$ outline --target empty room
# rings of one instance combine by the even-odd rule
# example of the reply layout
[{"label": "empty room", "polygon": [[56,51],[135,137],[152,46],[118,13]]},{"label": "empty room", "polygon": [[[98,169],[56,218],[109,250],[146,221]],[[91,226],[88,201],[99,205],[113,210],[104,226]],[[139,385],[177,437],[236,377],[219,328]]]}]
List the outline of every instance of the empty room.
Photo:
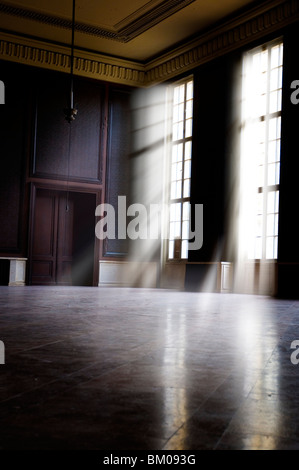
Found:
[{"label": "empty room", "polygon": [[299,257],[296,212],[298,193],[294,179],[299,174],[298,143],[299,84],[298,42],[299,2],[294,0],[212,0],[59,1],[9,0],[0,2],[0,135],[2,168],[0,182],[0,450],[98,450],[110,455],[121,451],[186,452],[186,456],[201,450],[299,450],[299,369]]}]

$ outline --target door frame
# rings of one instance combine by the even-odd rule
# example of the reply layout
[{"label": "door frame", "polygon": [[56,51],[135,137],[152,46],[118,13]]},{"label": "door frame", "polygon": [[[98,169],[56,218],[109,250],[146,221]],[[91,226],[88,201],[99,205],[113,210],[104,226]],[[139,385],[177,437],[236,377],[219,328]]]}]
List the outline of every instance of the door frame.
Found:
[{"label": "door frame", "polygon": [[[42,189],[60,192],[81,193],[95,195],[95,202],[97,207],[101,203],[102,193],[102,189],[90,184],[81,185],[83,184],[63,182],[58,182],[36,181],[30,183],[30,193],[29,216],[28,243],[28,256],[27,271],[26,275],[29,283],[31,285],[32,265],[33,237],[34,233],[34,222],[36,199],[36,193],[38,189]],[[99,278],[100,243],[100,242],[95,235],[94,250],[93,275],[93,285],[94,287],[98,286]]]}]

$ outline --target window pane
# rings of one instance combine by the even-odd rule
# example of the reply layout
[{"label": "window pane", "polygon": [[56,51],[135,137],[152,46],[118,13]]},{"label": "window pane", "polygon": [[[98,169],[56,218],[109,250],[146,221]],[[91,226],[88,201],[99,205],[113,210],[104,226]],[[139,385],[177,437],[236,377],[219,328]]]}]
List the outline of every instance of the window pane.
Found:
[{"label": "window pane", "polygon": [[272,191],[268,193],[268,201],[267,210],[268,214],[273,213],[273,215],[276,211],[275,212],[276,204],[276,192]]},{"label": "window pane", "polygon": [[181,236],[181,225],[180,221],[176,222],[175,223],[174,234],[174,238],[180,238]]},{"label": "window pane", "polygon": [[190,206],[189,202],[185,202],[183,205],[183,219],[184,221],[188,220],[189,222],[190,216]]},{"label": "window pane", "polygon": [[182,243],[181,251],[181,255],[182,259],[187,259],[188,257],[188,242],[187,240],[183,240]]},{"label": "window pane", "polygon": [[269,164],[268,167],[268,185],[275,185],[276,183],[276,164]]},{"label": "window pane", "polygon": [[174,107],[174,119],[173,117],[174,122],[184,121],[184,104],[182,103],[178,105]]},{"label": "window pane", "polygon": [[188,101],[186,107],[186,119],[192,118],[193,114],[193,101]]},{"label": "window pane", "polygon": [[178,103],[179,99],[179,87],[175,87],[174,89],[173,98],[173,103],[174,105]]},{"label": "window pane", "polygon": [[272,69],[279,66],[280,64],[280,59],[279,61],[280,55],[280,46],[278,45],[276,46],[274,46],[271,50],[271,67]]},{"label": "window pane", "polygon": [[170,239],[169,244],[169,250],[168,255],[169,259],[173,259],[174,257],[174,241],[171,241]]},{"label": "window pane", "polygon": [[280,137],[278,129],[278,118],[271,118],[269,122],[269,141],[278,139]]},{"label": "window pane", "polygon": [[191,141],[187,141],[185,144],[185,158],[186,160],[190,159],[191,160],[192,143]]},{"label": "window pane", "polygon": [[174,92],[174,101],[173,99],[174,104],[176,104],[180,103],[184,101],[184,93],[185,87],[184,85],[180,85],[182,86],[175,87]]},{"label": "window pane", "polygon": [[267,216],[267,236],[274,236],[275,234],[275,218],[274,214],[271,214]]},{"label": "window pane", "polygon": [[277,153],[276,155],[277,149],[277,141],[272,141],[269,143],[268,150],[268,162],[271,163],[276,162],[277,160]]},{"label": "window pane", "polygon": [[277,68],[275,68],[275,69],[271,71],[270,86],[270,91],[273,91],[278,89],[279,87],[279,71],[281,71]]},{"label": "window pane", "polygon": [[192,136],[192,119],[188,119],[186,122],[186,126],[185,137],[188,138]]},{"label": "window pane", "polygon": [[180,142],[180,144],[177,144],[173,145],[172,152],[172,162],[174,163],[182,160],[183,152],[183,146]]},{"label": "window pane", "polygon": [[272,113],[277,112],[280,108],[280,103],[279,101],[281,97],[281,92],[279,91],[274,91],[270,93],[270,113]]},{"label": "window pane", "polygon": [[266,242],[266,258],[269,259],[273,259],[274,257],[274,238],[272,237],[267,237]]},{"label": "window pane", "polygon": [[187,84],[187,100],[193,99],[193,81],[189,81]]},{"label": "window pane", "polygon": [[180,123],[174,124],[173,129],[173,139],[174,141],[183,139],[183,133],[184,127],[183,122],[178,122]]},{"label": "window pane", "polygon": [[189,221],[184,221],[182,227],[183,227],[182,230],[182,239],[189,240]]},{"label": "window pane", "polygon": [[178,124],[174,124],[173,127],[173,139],[174,141],[178,140],[178,132],[179,132],[178,128]]},{"label": "window pane", "polygon": [[185,198],[189,198],[190,196],[190,179],[188,179],[184,181],[184,192],[183,197]]},{"label": "window pane", "polygon": [[184,178],[190,178],[191,176],[191,160],[187,160],[186,162],[185,160],[184,173]]}]

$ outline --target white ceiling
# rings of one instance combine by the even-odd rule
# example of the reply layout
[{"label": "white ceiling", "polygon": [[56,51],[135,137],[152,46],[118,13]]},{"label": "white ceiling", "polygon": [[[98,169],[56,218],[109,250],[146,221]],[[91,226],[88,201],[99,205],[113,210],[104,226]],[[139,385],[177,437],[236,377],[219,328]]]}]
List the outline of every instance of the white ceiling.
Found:
[{"label": "white ceiling", "polygon": [[[76,21],[78,28],[75,34],[75,47],[98,53],[136,61],[145,62],[159,55],[207,29],[242,9],[257,3],[253,0],[184,0],[180,1],[172,0],[76,0]],[[72,14],[72,0],[10,0],[0,3],[0,30],[66,45],[71,44],[71,32],[70,25]]]}]

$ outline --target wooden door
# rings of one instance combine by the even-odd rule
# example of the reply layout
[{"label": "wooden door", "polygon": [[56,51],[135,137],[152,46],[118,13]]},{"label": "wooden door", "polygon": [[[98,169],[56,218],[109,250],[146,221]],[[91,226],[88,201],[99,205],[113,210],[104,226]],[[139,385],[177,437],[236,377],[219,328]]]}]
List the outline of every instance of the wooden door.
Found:
[{"label": "wooden door", "polygon": [[32,241],[32,250],[30,264],[31,284],[48,284],[46,285],[56,284],[57,241],[58,229],[58,204],[59,200],[55,191],[37,189],[34,208],[33,232]]},{"label": "wooden door", "polygon": [[[31,247],[30,266],[30,283],[34,285],[93,285],[94,257],[94,244],[95,240],[94,231],[95,196],[88,194],[68,193],[61,191],[37,189],[35,198]],[[84,244],[84,251],[81,245]],[[84,255],[84,262],[81,260]],[[81,259],[78,261],[80,255]]]},{"label": "wooden door", "polygon": [[56,284],[63,285],[72,285],[72,269],[73,247],[73,229],[74,207],[73,198],[65,193],[61,193],[57,195],[58,201],[57,226],[57,243],[56,266]]}]

